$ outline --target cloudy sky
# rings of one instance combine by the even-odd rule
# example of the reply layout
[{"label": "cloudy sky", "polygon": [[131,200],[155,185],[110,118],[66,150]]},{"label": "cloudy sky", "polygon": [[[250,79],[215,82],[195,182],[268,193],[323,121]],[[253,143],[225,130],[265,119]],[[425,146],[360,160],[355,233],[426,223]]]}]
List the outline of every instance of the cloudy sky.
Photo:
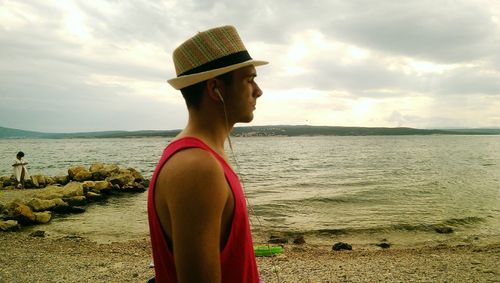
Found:
[{"label": "cloudy sky", "polygon": [[150,129],[155,130],[178,129],[185,125],[187,116],[182,96],[165,82],[175,76],[171,55],[176,46],[197,32],[216,26],[230,24],[235,25],[253,58],[268,60],[271,64],[258,68],[258,82],[264,92],[258,103],[253,125],[300,124],[342,126],[371,126],[431,128],[500,127],[500,1],[454,1],[448,0],[392,1],[320,0],[298,1],[181,0],[37,1],[16,1],[0,0],[0,126],[48,132],[61,132]]}]

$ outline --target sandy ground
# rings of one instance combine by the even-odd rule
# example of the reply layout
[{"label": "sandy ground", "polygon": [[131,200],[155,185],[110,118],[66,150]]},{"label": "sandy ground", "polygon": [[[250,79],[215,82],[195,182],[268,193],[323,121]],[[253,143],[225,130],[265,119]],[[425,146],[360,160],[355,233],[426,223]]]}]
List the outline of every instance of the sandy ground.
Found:
[{"label": "sandy ground", "polygon": [[[441,245],[430,247],[395,249],[364,249],[335,252],[331,251],[331,246],[306,244],[302,245],[285,244],[285,253],[273,258],[258,258],[259,270],[265,282],[500,282],[500,243],[480,246],[471,244],[462,244],[453,246]],[[155,274],[149,266],[151,262],[150,244],[147,239],[116,243],[100,244],[82,238],[74,237],[56,238],[49,235],[44,238],[31,237],[25,232],[0,232],[0,282],[144,282]],[[274,271],[278,272],[279,279]]]}]

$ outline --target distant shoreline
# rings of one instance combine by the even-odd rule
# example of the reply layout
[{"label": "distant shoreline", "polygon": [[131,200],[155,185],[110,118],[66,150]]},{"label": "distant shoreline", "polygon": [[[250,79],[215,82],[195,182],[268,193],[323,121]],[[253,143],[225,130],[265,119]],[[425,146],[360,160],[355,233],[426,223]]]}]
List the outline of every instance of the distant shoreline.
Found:
[{"label": "distant shoreline", "polygon": [[[283,136],[291,137],[298,136],[399,136],[422,135],[500,135],[500,128],[494,129],[419,129],[403,127],[387,128],[389,127],[348,127],[326,126],[288,125],[278,125],[274,126],[261,126],[235,127],[232,132],[232,136],[243,137],[254,137]],[[91,132],[63,133],[49,133],[30,131],[0,127],[0,139],[64,139],[87,138],[132,138],[155,137],[175,137],[181,130],[152,130],[130,131],[113,131]]]}]

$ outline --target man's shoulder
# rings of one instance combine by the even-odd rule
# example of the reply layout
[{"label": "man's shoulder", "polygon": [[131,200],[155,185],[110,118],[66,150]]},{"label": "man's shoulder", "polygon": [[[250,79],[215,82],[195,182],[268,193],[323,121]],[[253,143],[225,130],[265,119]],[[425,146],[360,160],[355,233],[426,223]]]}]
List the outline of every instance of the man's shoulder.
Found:
[{"label": "man's shoulder", "polygon": [[189,148],[178,152],[169,158],[160,172],[159,179],[169,183],[183,186],[192,185],[196,186],[196,184],[202,185],[211,181],[211,180],[224,179],[224,170],[218,160],[208,151],[198,148]]},{"label": "man's shoulder", "polygon": [[217,169],[222,169],[219,163],[213,154],[203,149],[197,148],[189,148],[178,152],[171,157],[169,159],[166,163],[170,170],[208,171],[217,171]]}]

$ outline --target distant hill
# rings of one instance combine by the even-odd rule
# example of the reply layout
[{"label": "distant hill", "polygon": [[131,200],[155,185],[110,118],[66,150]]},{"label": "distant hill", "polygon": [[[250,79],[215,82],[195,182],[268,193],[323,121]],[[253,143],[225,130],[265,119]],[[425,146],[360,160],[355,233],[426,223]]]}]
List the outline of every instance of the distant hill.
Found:
[{"label": "distant hill", "polygon": [[[400,127],[396,128],[376,127],[346,127],[314,126],[300,125],[296,126],[284,125],[278,125],[276,126],[263,126],[235,127],[232,132],[232,136],[315,136],[324,135],[347,136],[397,135],[496,135],[500,135],[500,129],[419,129]],[[35,138],[55,139],[74,138],[118,138],[141,137],[175,137],[181,130],[155,131],[151,130],[135,131],[113,131],[91,132],[69,133],[47,133],[14,129],[10,128],[0,127],[0,139],[12,139]]]}]

